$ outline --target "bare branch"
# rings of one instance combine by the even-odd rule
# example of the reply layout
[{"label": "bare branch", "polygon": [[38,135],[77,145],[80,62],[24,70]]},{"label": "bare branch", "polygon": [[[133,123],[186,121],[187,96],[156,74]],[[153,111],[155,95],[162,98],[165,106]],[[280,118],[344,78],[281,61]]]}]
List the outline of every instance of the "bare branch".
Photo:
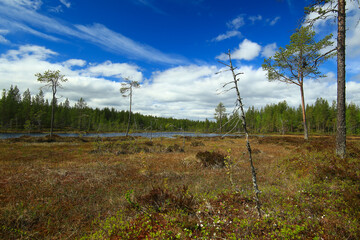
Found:
[{"label": "bare branch", "polygon": [[330,54],[335,51],[337,51],[337,47],[329,51],[324,54],[323,54],[314,60],[314,64],[312,65],[316,66],[318,61],[322,58]]}]

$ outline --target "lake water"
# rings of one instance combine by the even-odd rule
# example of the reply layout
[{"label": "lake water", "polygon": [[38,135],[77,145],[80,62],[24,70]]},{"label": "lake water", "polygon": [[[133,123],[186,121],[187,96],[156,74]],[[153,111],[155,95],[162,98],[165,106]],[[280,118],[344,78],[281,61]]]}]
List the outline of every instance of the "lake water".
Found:
[{"label": "lake water", "polygon": [[[128,135],[133,136],[137,136],[150,138],[163,137],[169,138],[173,138],[176,136],[203,137],[210,137],[223,136],[223,135],[211,133],[198,133],[184,132],[186,133],[178,132],[154,132],[152,133],[148,132],[146,133],[132,133]],[[64,137],[80,137],[78,136],[85,137],[117,137],[124,136],[127,134],[123,133],[90,133],[86,134],[68,133],[57,133],[55,134]],[[48,133],[29,133],[31,134],[23,133],[0,133],[0,139],[4,139],[22,137],[20,136],[42,137],[50,134]]]}]

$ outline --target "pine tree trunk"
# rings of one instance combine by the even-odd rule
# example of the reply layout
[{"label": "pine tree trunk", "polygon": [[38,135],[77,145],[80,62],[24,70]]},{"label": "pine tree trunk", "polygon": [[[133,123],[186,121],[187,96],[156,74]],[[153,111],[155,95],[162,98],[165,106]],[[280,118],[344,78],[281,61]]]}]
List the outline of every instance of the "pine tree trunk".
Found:
[{"label": "pine tree trunk", "polygon": [[338,26],[337,49],[337,123],[336,146],[336,154],[342,158],[345,158],[346,150],[346,108],[345,101],[346,97],[345,82],[345,48],[346,26],[345,21],[346,17],[345,6],[345,0],[338,0]]},{"label": "pine tree trunk", "polygon": [[129,114],[127,129],[126,133],[126,137],[128,136],[130,127],[131,115],[132,98],[132,86],[130,86],[130,93],[129,95],[130,99]]},{"label": "pine tree trunk", "polygon": [[306,116],[305,102],[304,97],[303,84],[300,85],[301,97],[302,111],[303,119],[304,135],[304,139],[307,140],[308,140],[308,130]]},{"label": "pine tree trunk", "polygon": [[220,113],[220,134],[222,134],[222,117]]},{"label": "pine tree trunk", "polygon": [[51,119],[50,134],[50,138],[52,138],[53,132],[54,115],[55,99],[55,94],[53,94],[52,105]]}]

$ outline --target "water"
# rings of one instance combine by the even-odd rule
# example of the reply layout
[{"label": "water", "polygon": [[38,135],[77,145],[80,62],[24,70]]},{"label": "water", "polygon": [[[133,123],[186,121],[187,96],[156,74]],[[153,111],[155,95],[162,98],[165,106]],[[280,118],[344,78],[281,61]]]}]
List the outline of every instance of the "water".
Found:
[{"label": "water", "polygon": [[[151,138],[164,137],[169,138],[173,138],[176,136],[200,137],[210,137],[223,136],[223,135],[212,133],[198,133],[184,132],[186,133],[178,132],[147,132],[145,133],[133,133],[128,135],[133,136],[137,136]],[[85,134],[69,133],[57,133],[55,134],[64,137],[116,137],[125,136],[126,134],[122,132],[123,133],[89,133]],[[48,135],[48,133],[0,133],[0,139],[17,138],[22,136],[41,137]]]}]

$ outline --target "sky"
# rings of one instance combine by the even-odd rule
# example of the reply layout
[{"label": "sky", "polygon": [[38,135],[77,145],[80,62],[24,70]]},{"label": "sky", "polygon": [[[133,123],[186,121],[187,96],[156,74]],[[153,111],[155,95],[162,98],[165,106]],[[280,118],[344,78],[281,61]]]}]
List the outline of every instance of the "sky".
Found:
[{"label": "sky", "polygon": [[[291,34],[302,24],[301,20],[310,17],[304,15],[304,8],[310,4],[310,0],[167,0],[4,0],[0,0],[0,89],[9,89],[11,85],[19,87],[21,93],[29,89],[32,95],[38,94],[41,84],[37,80],[36,73],[43,73],[47,70],[59,70],[68,80],[58,92],[58,101],[63,102],[67,97],[73,106],[80,98],[84,98],[88,106],[102,108],[106,107],[121,110],[128,110],[129,99],[122,97],[119,90],[125,78],[140,81],[141,88],[134,90],[132,111],[147,115],[198,120],[213,119],[216,106],[221,102],[226,106],[227,112],[231,112],[236,101],[236,94],[232,91],[223,93],[223,84],[232,80],[232,76],[219,61],[227,62],[225,52],[231,51],[234,64],[242,74],[239,83],[241,95],[246,109],[251,106],[259,108],[286,100],[291,107],[298,107],[300,103],[300,91],[298,86],[277,82],[268,82],[265,71],[260,67],[264,59],[272,56],[280,48],[289,44]],[[346,61],[347,101],[360,105],[360,11],[358,2],[348,0],[347,5],[347,57]],[[320,79],[305,79],[304,87],[306,104],[312,104],[321,97],[331,102],[336,100],[336,57],[323,64],[320,69],[327,77]],[[314,29],[319,39],[330,33],[336,36],[336,23],[332,17],[315,23]],[[44,89],[46,98],[51,99],[50,90]]]}]

